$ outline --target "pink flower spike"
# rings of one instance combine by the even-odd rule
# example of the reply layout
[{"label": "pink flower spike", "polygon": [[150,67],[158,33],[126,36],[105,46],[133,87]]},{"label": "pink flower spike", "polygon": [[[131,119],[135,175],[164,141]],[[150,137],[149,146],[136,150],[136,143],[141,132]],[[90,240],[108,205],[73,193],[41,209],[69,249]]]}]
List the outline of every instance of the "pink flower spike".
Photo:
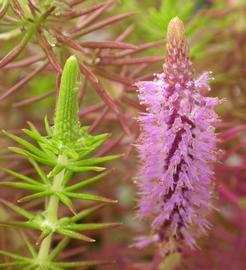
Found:
[{"label": "pink flower spike", "polygon": [[[163,68],[163,73],[155,75],[154,81],[141,81],[136,84],[140,103],[146,107],[146,112],[141,114],[139,118],[141,131],[137,146],[140,162],[138,177],[138,186],[140,190],[140,197],[138,215],[140,219],[148,219],[151,223],[152,235],[157,235],[158,242],[179,244],[183,242],[192,248],[197,248],[196,239],[208,230],[207,216],[212,209],[213,186],[213,174],[212,165],[216,160],[216,146],[217,140],[214,126],[219,119],[214,109],[220,102],[218,98],[206,97],[202,95],[203,90],[211,90],[208,82],[211,78],[211,73],[206,72],[201,75],[198,80],[194,80],[194,71],[189,56],[188,46],[184,32],[184,26],[181,20],[176,17],[170,21],[167,33],[167,54]],[[145,246],[153,241],[140,241],[137,246]]]}]

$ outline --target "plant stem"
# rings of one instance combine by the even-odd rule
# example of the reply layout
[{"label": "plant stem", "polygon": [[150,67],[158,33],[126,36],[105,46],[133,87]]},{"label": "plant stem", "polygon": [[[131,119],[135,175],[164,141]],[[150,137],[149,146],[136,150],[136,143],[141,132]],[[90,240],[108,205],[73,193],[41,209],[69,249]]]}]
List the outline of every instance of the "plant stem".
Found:
[{"label": "plant stem", "polygon": [[[57,196],[53,195],[50,199],[48,203],[46,214],[46,217],[47,221],[53,224],[55,224],[57,220],[58,208],[59,200]],[[42,242],[40,247],[38,256],[38,260],[42,262],[46,260],[49,253],[50,248],[52,240],[52,232],[50,235],[45,238]],[[58,174],[56,177],[57,177],[60,175]]]},{"label": "plant stem", "polygon": [[[59,200],[59,199],[56,195],[52,195],[49,200],[47,207],[45,210],[45,214],[46,220],[47,223],[53,225],[51,226],[55,226],[58,220]],[[41,243],[38,255],[38,260],[40,264],[46,264],[48,260],[48,256],[50,251],[50,247],[52,242],[52,237],[53,233],[50,233]],[[65,171],[66,170],[62,170],[60,173],[55,176],[54,177],[52,188],[53,190],[58,192],[63,189],[63,182]],[[62,160],[62,157],[57,158]]]}]

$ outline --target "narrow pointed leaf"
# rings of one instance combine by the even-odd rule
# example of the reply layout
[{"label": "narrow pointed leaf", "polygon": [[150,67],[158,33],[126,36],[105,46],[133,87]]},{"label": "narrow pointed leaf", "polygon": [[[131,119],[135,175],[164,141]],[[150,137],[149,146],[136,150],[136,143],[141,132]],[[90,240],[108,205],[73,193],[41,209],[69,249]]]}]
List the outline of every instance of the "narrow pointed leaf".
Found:
[{"label": "narrow pointed leaf", "polygon": [[50,231],[44,230],[38,238],[35,244],[38,246],[39,246],[42,241],[50,235]]},{"label": "narrow pointed leaf", "polygon": [[52,261],[59,256],[61,252],[62,252],[69,242],[70,241],[69,238],[65,238],[63,239],[59,242],[59,243],[51,252],[49,256],[49,260]]},{"label": "narrow pointed leaf", "polygon": [[85,151],[86,150],[82,150],[80,153],[79,151],[79,157],[78,159],[80,160],[86,157],[94,151],[98,149],[104,142],[105,140],[104,139],[100,140],[99,140],[95,142],[89,146],[91,148]]},{"label": "narrow pointed leaf", "polygon": [[18,182],[0,182],[0,187],[1,185],[15,188],[28,190],[35,191],[40,191],[38,192],[46,190],[45,187],[41,186],[40,184],[36,185],[34,185]]},{"label": "narrow pointed leaf", "polygon": [[48,178],[44,172],[40,167],[34,160],[30,159],[29,161],[33,166],[37,172],[38,174],[41,178],[45,184],[49,184],[50,182]]},{"label": "narrow pointed leaf", "polygon": [[1,199],[0,201],[5,205],[11,209],[13,211],[26,218],[30,220],[31,219],[34,217],[31,213],[27,211],[22,208],[17,206],[14,204],[10,202],[4,201],[6,200]]},{"label": "narrow pointed leaf", "polygon": [[71,171],[66,171],[63,179],[63,185],[64,187],[68,185],[67,184],[71,178],[73,174],[73,172]]},{"label": "narrow pointed leaf", "polygon": [[41,141],[43,141],[43,137],[39,134],[31,130],[27,129],[22,129],[23,132],[27,135],[34,140],[38,142]]},{"label": "narrow pointed leaf", "polygon": [[77,10],[73,10],[69,12],[65,13],[64,14],[65,17],[67,17],[67,19],[75,18],[89,13],[94,11],[100,8],[105,5],[105,3],[101,3],[90,7]]},{"label": "narrow pointed leaf", "polygon": [[81,30],[72,35],[70,36],[74,38],[81,36],[87,34],[98,29],[100,29],[106,26],[113,24],[133,15],[137,13],[128,13],[126,14],[125,14],[114,16],[108,19],[106,19],[91,25],[86,28],[84,28]]},{"label": "narrow pointed leaf", "polygon": [[66,168],[72,171],[73,172],[87,172],[91,171],[98,172],[104,171],[105,169],[104,167],[92,166],[78,166],[70,165],[66,165]]},{"label": "narrow pointed leaf", "polygon": [[88,242],[95,242],[95,240],[82,234],[69,230],[63,228],[59,228],[55,231],[67,237]]},{"label": "narrow pointed leaf", "polygon": [[23,39],[22,39],[17,47],[16,47],[11,51],[4,57],[0,60],[0,67],[3,67],[15,58],[23,51],[26,46],[28,42],[31,38],[36,29],[43,20],[44,20],[51,14],[55,7],[53,6],[49,7],[44,13],[35,20],[35,23],[31,24],[29,28],[24,35]]},{"label": "narrow pointed leaf", "polygon": [[103,157],[95,158],[88,159],[76,162],[74,162],[74,165],[77,166],[83,166],[94,165],[110,161],[118,158],[123,155],[110,155],[112,156],[107,156]]},{"label": "narrow pointed leaf", "polygon": [[109,133],[105,133],[103,134],[98,135],[91,137],[91,138],[93,142],[104,141],[111,135]]},{"label": "narrow pointed leaf", "polygon": [[69,192],[63,192],[69,197],[78,199],[87,200],[96,201],[108,203],[117,203],[117,200],[113,200],[100,196],[91,194],[87,194],[79,193],[81,194]]},{"label": "narrow pointed leaf", "polygon": [[58,174],[64,169],[64,165],[57,164],[51,172],[49,172],[48,176],[49,178],[53,177]]},{"label": "narrow pointed leaf", "polygon": [[53,166],[57,163],[53,160],[50,160],[50,157],[46,156],[46,158],[42,158],[31,153],[27,151],[17,147],[9,147],[10,150],[16,153],[31,159],[33,159],[40,162],[40,163],[45,164],[51,166]]},{"label": "narrow pointed leaf", "polygon": [[102,144],[97,143],[100,145],[98,147],[94,146],[87,150],[87,148],[85,151],[85,149],[79,152],[79,156],[78,160],[80,160],[88,156],[100,146]]},{"label": "narrow pointed leaf", "polygon": [[35,184],[39,184],[39,182],[34,179],[31,178],[26,176],[14,171],[9,169],[1,168],[1,170],[6,171],[4,172],[11,174],[9,175],[15,176],[15,177],[20,179],[30,184],[37,185]]},{"label": "narrow pointed leaf", "polygon": [[19,202],[20,203],[21,203],[36,199],[43,197],[49,196],[53,194],[53,191],[48,191],[50,190],[46,191],[45,191],[30,195],[23,197],[17,201]]},{"label": "narrow pointed leaf", "polygon": [[[88,125],[87,127],[83,127],[80,129],[81,133],[86,140],[86,145],[89,144],[89,145],[94,143],[95,142],[103,140],[106,140],[109,136],[111,134],[105,133],[98,135],[93,136],[89,134],[89,128],[90,128]],[[84,143],[84,140],[83,141]]]},{"label": "narrow pointed leaf", "polygon": [[57,192],[55,193],[63,204],[66,205],[73,214],[76,215],[76,211],[74,210],[72,202],[67,196],[60,192]]},{"label": "narrow pointed leaf", "polygon": [[29,122],[27,122],[32,132],[33,132],[41,137],[42,137],[42,136],[39,131],[34,125],[33,123],[32,125],[32,123],[28,121]]},{"label": "narrow pointed leaf", "polygon": [[69,149],[67,149],[64,151],[68,158],[70,158],[74,160],[77,160],[79,157],[78,153],[74,150],[71,148]]},{"label": "narrow pointed leaf", "polygon": [[30,263],[25,261],[22,261],[18,262],[14,262],[0,263],[0,268],[10,267],[13,266],[24,266],[29,264]]},{"label": "narrow pointed leaf", "polygon": [[29,29],[31,30],[27,31],[20,43],[20,44],[11,51],[4,57],[0,60],[0,68],[4,67],[6,65],[11,61],[18,56],[25,47],[32,35],[32,33],[33,29]]},{"label": "narrow pointed leaf", "polygon": [[78,190],[79,189],[88,185],[96,182],[104,177],[109,174],[109,171],[105,172],[104,172],[96,176],[82,181],[67,188],[65,190],[69,192]]},{"label": "narrow pointed leaf", "polygon": [[80,43],[84,48],[96,48],[105,49],[109,48],[114,49],[137,49],[137,46],[128,43],[116,41],[85,41]]},{"label": "narrow pointed leaf", "polygon": [[87,217],[88,216],[92,214],[96,211],[100,209],[105,205],[102,204],[100,205],[99,205],[85,209],[86,210],[83,210],[76,215],[71,218],[71,221],[74,223],[82,219]]},{"label": "narrow pointed leaf", "polygon": [[48,136],[52,136],[52,131],[48,121],[48,117],[46,116],[45,115],[44,121],[45,125],[45,129]]},{"label": "narrow pointed leaf", "polygon": [[6,256],[13,259],[18,260],[26,261],[30,261],[30,259],[19,255],[8,252],[1,250],[0,251],[0,255]]},{"label": "narrow pointed leaf", "polygon": [[42,157],[46,158],[46,156],[44,152],[43,152],[39,149],[30,143],[23,139],[19,137],[5,131],[3,131],[6,136],[7,136],[16,142],[21,145],[34,154],[39,156]]},{"label": "narrow pointed leaf", "polygon": [[99,172],[105,170],[105,168],[96,166],[81,166],[67,165],[66,168],[74,172],[78,172],[93,171]]},{"label": "narrow pointed leaf", "polygon": [[0,227],[12,227],[27,228],[31,229],[38,230],[40,229],[38,225],[30,222],[7,222],[3,223],[0,223]]},{"label": "narrow pointed leaf", "polygon": [[34,247],[30,241],[29,240],[27,236],[21,231],[21,234],[22,238],[24,241],[28,249],[28,250],[34,259],[37,255],[37,253]]},{"label": "narrow pointed leaf", "polygon": [[122,225],[121,223],[88,223],[86,224],[75,224],[67,225],[66,228],[70,230],[79,231],[98,230],[111,228],[116,227]]},{"label": "narrow pointed leaf", "polygon": [[[36,96],[31,98],[27,98],[22,100],[18,102],[15,102],[13,105],[14,108],[18,108],[32,104],[36,103],[42,100],[54,95],[55,93],[55,91],[50,91],[46,93],[41,95]],[[42,142],[43,137],[40,136],[39,138]]]},{"label": "narrow pointed leaf", "polygon": [[44,138],[44,140],[39,142],[39,145],[46,154],[51,157],[52,160],[56,160],[57,158],[58,151],[58,147],[52,143],[55,143],[53,142],[55,141],[51,142],[51,140],[50,139]]}]

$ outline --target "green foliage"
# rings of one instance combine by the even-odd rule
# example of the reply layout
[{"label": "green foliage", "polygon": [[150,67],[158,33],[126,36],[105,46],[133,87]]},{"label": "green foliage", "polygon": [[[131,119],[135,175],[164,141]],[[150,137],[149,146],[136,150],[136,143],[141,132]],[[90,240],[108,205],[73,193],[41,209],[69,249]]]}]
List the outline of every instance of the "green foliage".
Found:
[{"label": "green foliage", "polygon": [[[138,25],[139,29],[146,33],[148,39],[153,40],[158,40],[162,39],[166,36],[166,32],[168,24],[172,17],[178,16],[182,21],[189,22],[189,20],[195,20],[197,21],[196,17],[191,16],[196,11],[197,7],[198,1],[194,0],[189,0],[185,1],[179,0],[165,0],[159,1],[155,8],[152,1],[146,9],[146,2],[142,3],[137,1],[130,1],[126,0],[122,2],[126,9],[130,9],[134,6],[139,12],[138,16],[142,19],[138,21]],[[200,17],[196,27],[203,23]]]},{"label": "green foliage", "polygon": [[77,113],[78,111],[76,99],[78,90],[77,79],[79,67],[75,56],[71,56],[67,61],[64,67],[63,73],[61,79],[61,84],[55,118],[54,131],[53,138],[59,140],[66,145],[76,142],[79,138],[79,125]]},{"label": "green foliage", "polygon": [[229,22],[226,17],[222,20],[216,21],[208,12],[204,12],[206,8],[208,8],[205,1],[195,0],[189,0],[185,1],[181,0],[164,0],[156,1],[153,5],[153,1],[151,1],[121,0],[123,11],[137,10],[138,14],[134,17],[136,24],[135,32],[142,37],[142,42],[162,40],[165,39],[168,23],[172,18],[177,16],[185,23],[187,36],[190,40],[191,54],[192,58],[200,58],[208,44],[214,37],[212,32],[205,30],[212,25],[214,29],[225,27]]},{"label": "green foliage", "polygon": [[160,6],[158,9],[153,7],[149,9],[149,16],[145,19],[145,23],[141,24],[142,30],[143,29],[154,39],[161,39],[166,36],[166,32],[168,23],[173,17],[177,16],[183,21],[187,21],[188,19],[195,7],[195,2],[191,0],[185,1],[180,1],[166,0],[161,2]]},{"label": "green foliage", "polygon": [[[93,136],[89,134],[87,127],[80,127],[78,116],[77,95],[77,86],[78,66],[77,59],[72,55],[67,61],[62,75],[59,96],[54,123],[54,127],[50,127],[47,118],[45,120],[46,136],[41,135],[34,125],[29,123],[30,129],[23,129],[24,133],[35,142],[33,143],[5,131],[3,133],[21,147],[9,147],[12,151],[27,158],[31,163],[37,174],[37,178],[32,178],[8,169],[1,169],[14,178],[1,182],[0,185],[14,188],[27,190],[30,194],[18,200],[19,203],[45,197],[47,201],[43,212],[36,214],[30,212],[12,203],[2,200],[1,203],[23,218],[23,221],[10,221],[1,223],[0,227],[8,227],[25,228],[40,231],[40,236],[36,244],[41,246],[38,251],[33,246],[28,239],[24,236],[27,247],[32,256],[29,258],[3,251],[0,252],[0,255],[9,257],[12,262],[1,263],[0,268],[16,267],[16,269],[63,269],[78,267],[86,267],[109,263],[104,261],[87,261],[79,262],[61,263],[54,261],[57,256],[66,246],[67,239],[76,239],[88,242],[94,242],[95,240],[79,232],[91,230],[99,230],[114,227],[120,225],[117,223],[81,223],[81,220],[90,215],[102,207],[102,205],[90,207],[77,213],[73,206],[73,199],[78,199],[106,203],[116,203],[117,201],[94,194],[81,193],[79,190],[85,187],[100,180],[108,174],[105,168],[98,165],[116,159],[120,155],[115,155],[95,158],[91,156],[103,143],[107,139],[108,135],[104,134]],[[70,179],[74,173],[87,172],[94,172],[104,172],[74,184],[70,184]],[[59,204],[63,204],[69,208],[73,215],[72,217],[58,217]],[[52,236],[54,233],[59,234],[64,238],[54,250],[51,250]],[[48,166],[49,170],[48,175],[38,163]]]}]

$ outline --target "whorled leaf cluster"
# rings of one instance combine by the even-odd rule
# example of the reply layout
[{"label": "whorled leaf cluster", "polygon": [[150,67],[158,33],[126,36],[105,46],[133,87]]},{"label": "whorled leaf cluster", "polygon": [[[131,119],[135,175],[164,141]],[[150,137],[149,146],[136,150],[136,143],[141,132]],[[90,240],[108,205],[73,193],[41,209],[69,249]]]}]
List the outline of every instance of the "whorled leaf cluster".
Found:
[{"label": "whorled leaf cluster", "polygon": [[[31,194],[21,198],[17,201],[21,203],[41,198],[45,198],[44,207],[43,211],[34,213],[5,200],[1,200],[2,204],[9,208],[21,216],[25,220],[19,221],[13,221],[1,222],[0,226],[4,227],[25,228],[39,231],[40,235],[36,242],[38,249],[33,247],[30,240],[24,235],[23,236],[30,253],[31,257],[25,257],[4,251],[0,251],[1,256],[8,256],[12,261],[5,263],[0,262],[0,267],[5,268],[10,266],[19,267],[23,269],[64,269],[78,267],[86,267],[101,264],[108,263],[108,261],[88,261],[63,263],[55,260],[57,256],[66,246],[69,239],[76,239],[88,242],[96,241],[90,237],[83,234],[80,232],[110,228],[120,225],[116,223],[80,223],[84,218],[101,208],[100,204],[77,212],[72,200],[77,199],[105,203],[114,203],[117,201],[93,194],[81,193],[81,189],[101,179],[108,174],[104,167],[99,166],[99,164],[118,158],[119,155],[100,157],[95,158],[91,156],[104,142],[108,136],[107,134],[93,136],[88,133],[88,128],[80,126],[77,114],[77,87],[78,65],[76,57],[72,56],[66,62],[62,75],[58,101],[54,122],[54,126],[50,127],[46,118],[45,125],[47,136],[41,135],[37,129],[30,123],[30,129],[23,129],[24,133],[35,142],[33,144],[17,136],[4,131],[7,136],[22,147],[11,147],[10,149],[16,153],[23,156],[28,159],[34,168],[37,174],[37,178],[32,178],[12,170],[8,169],[2,169],[16,180],[6,181],[1,181],[0,185],[14,188],[28,190]],[[71,177],[75,174],[81,172],[102,172],[97,175],[74,184],[70,184]],[[72,216],[58,217],[60,204],[63,204],[70,209]],[[54,233],[62,236],[60,243],[53,250],[51,247]],[[42,168],[39,164],[48,166],[48,172]]]}]

